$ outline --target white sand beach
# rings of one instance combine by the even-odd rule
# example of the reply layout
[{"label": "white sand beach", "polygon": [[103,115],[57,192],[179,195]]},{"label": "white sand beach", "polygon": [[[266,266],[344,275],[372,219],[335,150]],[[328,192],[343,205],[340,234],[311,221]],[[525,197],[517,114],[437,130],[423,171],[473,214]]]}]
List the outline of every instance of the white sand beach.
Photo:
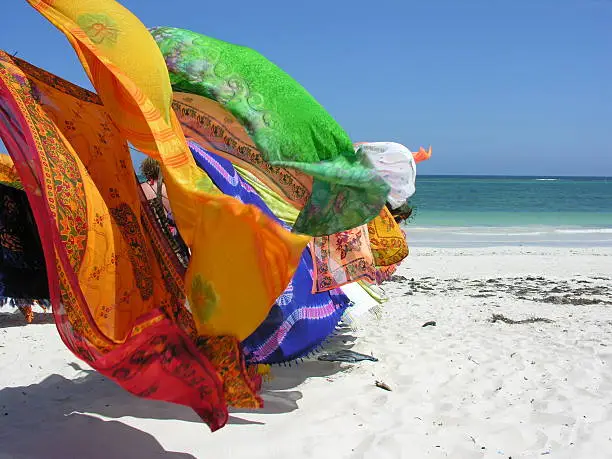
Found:
[{"label": "white sand beach", "polygon": [[[529,247],[461,249],[415,248],[393,281],[383,285],[390,298],[381,319],[364,322],[356,331],[344,330],[330,342],[331,347],[342,346],[377,357],[379,361],[342,364],[308,360],[298,366],[274,368],[275,379],[264,386],[265,409],[257,412],[233,410],[229,425],[214,434],[187,408],[137,399],[90,370],[66,350],[51,322],[23,326],[20,315],[0,315],[0,459],[17,458],[268,458],[536,458],[612,458],[612,250]],[[531,323],[508,323],[532,318],[548,319]],[[375,381],[387,383],[391,392],[375,386]],[[494,314],[504,316],[493,323]],[[421,326],[435,320],[436,326]]]}]

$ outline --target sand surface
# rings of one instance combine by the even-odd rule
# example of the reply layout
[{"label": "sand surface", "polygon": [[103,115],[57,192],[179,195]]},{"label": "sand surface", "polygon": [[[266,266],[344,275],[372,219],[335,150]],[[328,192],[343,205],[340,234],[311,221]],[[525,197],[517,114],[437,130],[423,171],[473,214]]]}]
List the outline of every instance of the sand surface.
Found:
[{"label": "sand surface", "polygon": [[[348,348],[376,356],[380,361],[342,364],[308,360],[298,366],[274,368],[275,379],[264,386],[265,409],[258,412],[233,409],[229,425],[212,435],[188,408],[137,399],[87,368],[64,348],[51,322],[22,326],[21,316],[0,315],[0,459],[13,458],[313,458],[505,458],[542,457],[565,458],[611,458],[612,450],[612,249],[531,248],[415,249],[394,280],[384,286],[390,298],[381,319],[363,322],[356,331],[345,329],[329,343],[331,348]],[[393,391],[377,388],[374,381],[384,381]],[[535,318],[547,320],[530,323],[507,323]],[[427,321],[436,321],[436,326],[421,327]]]}]

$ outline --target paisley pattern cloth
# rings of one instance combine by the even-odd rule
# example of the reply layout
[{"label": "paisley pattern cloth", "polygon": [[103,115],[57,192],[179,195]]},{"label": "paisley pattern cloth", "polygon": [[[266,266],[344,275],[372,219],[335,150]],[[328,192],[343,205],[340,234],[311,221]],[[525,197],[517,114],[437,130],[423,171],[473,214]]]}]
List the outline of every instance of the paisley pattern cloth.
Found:
[{"label": "paisley pattern cloth", "polygon": [[[159,49],[148,31],[136,17],[114,0],[27,0],[30,4],[62,32],[70,41],[112,120],[124,138],[145,154],[159,159],[176,223],[185,242],[191,251],[191,258],[185,281],[185,286],[198,331],[201,335],[233,336],[243,340],[264,320],[276,298],[280,295],[293,276],[303,250],[311,238],[287,231],[252,206],[245,206],[218,191],[207,176],[198,169],[188,148],[176,117],[170,106],[172,94],[167,68]],[[245,279],[242,289],[235,289],[234,277]],[[205,233],[207,238],[193,237]]]},{"label": "paisley pattern cloth", "polygon": [[213,153],[231,161],[234,166],[246,170],[260,181],[267,187],[297,209],[303,208],[311,193],[313,178],[295,169],[273,166],[264,160],[264,156],[258,149],[236,117],[215,101],[198,95],[179,92],[174,92],[172,106],[186,136],[192,139],[204,148]]},{"label": "paisley pattern cloth", "polygon": [[[332,333],[342,317],[349,303],[348,298],[339,290],[323,293],[311,293],[313,263],[309,251],[305,249],[297,271],[288,287],[279,297],[265,320],[252,335],[242,342],[248,362],[270,364],[287,362],[304,356],[316,348]],[[204,149],[194,142],[189,141],[189,145],[197,163],[206,172],[221,191],[245,203],[257,206],[273,219],[274,215],[255,191],[236,171],[230,162]]]},{"label": "paisley pattern cloth", "polygon": [[378,218],[372,220],[368,225],[368,231],[371,249],[376,267],[396,265],[409,255],[409,251],[405,235],[389,210],[385,207],[381,212]]},{"label": "paisley pattern cloth", "polygon": [[167,65],[174,90],[200,95],[218,102],[238,119],[266,160],[275,166],[291,167],[314,177],[311,193],[294,226],[294,231],[316,236],[331,234],[365,224],[377,215],[385,204],[389,187],[374,170],[360,163],[347,134],[314,98],[300,85],[282,70],[254,50],[225,42],[186,30],[167,27],[155,27],[151,32],[161,50]]},{"label": "paisley pattern cloth", "polygon": [[[127,144],[97,96],[0,51],[0,135],[14,162],[34,214],[45,258],[54,317],[62,339],[72,352],[95,369],[135,395],[190,406],[214,430],[223,426],[228,418],[227,403],[253,408],[262,405],[255,392],[260,381],[247,371],[242,357],[235,352],[239,343],[234,337],[203,337],[198,334],[191,314],[184,307],[185,296],[178,264],[171,262],[172,251],[164,249],[163,238],[157,238],[135,179]],[[206,355],[225,355],[223,362],[211,361]],[[205,353],[201,346],[201,339],[205,339]]]},{"label": "paisley pattern cloth", "polygon": [[[41,244],[34,220],[25,192],[5,185],[0,185],[0,305],[5,304],[16,306],[22,311],[29,323],[33,319],[32,306],[34,301],[40,302],[41,306],[45,306],[49,298],[49,294],[44,256]],[[13,165],[9,158],[2,158],[2,164]]]},{"label": "paisley pattern cloth", "polygon": [[[231,161],[239,175],[253,187],[276,217],[293,227],[312,190],[312,178],[291,168],[275,167],[264,161],[263,157],[235,116],[230,113],[217,102],[197,95],[175,92],[173,106],[181,125],[187,136],[211,152]],[[313,262],[313,293],[329,291],[345,284],[359,280],[374,282],[376,269],[370,244],[365,242],[369,235],[364,225],[356,228],[326,236],[315,237],[310,245]]]}]

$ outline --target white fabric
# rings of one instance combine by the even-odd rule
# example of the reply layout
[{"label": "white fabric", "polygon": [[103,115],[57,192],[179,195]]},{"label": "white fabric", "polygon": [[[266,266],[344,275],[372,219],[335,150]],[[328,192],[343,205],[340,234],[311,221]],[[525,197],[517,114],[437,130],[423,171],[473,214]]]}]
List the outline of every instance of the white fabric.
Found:
[{"label": "white fabric", "polygon": [[401,144],[392,142],[368,142],[357,145],[357,147],[366,160],[379,174],[391,189],[387,200],[393,209],[397,208],[404,204],[415,193],[416,175],[416,164],[410,150]]},{"label": "white fabric", "polygon": [[347,308],[343,317],[343,321],[352,328],[356,328],[362,321],[368,318],[378,317],[381,311],[380,302],[375,299],[361,286],[359,282],[355,282],[344,285],[340,288],[347,297],[348,297],[352,304],[351,306]]}]

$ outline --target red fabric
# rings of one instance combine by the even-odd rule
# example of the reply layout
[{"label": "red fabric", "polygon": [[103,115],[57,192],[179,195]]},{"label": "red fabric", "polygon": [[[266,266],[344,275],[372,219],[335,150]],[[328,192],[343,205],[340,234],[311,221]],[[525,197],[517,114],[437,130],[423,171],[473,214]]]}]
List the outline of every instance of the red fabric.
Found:
[{"label": "red fabric", "polygon": [[[163,305],[139,318],[134,325],[131,333],[122,344],[110,342],[97,327],[86,304],[66,249],[71,239],[62,240],[58,226],[58,216],[51,210],[47,190],[56,185],[52,171],[45,174],[42,159],[47,155],[61,154],[61,137],[52,122],[37,105],[35,83],[25,78],[22,67],[28,68],[28,64],[10,57],[0,51],[0,134],[14,162],[28,197],[39,231],[46,260],[52,307],[57,328],[64,343],[78,357],[128,391],[140,397],[171,402],[191,407],[214,431],[223,426],[228,418],[222,382],[213,365],[200,353],[191,339],[167,314],[168,305]],[[57,212],[70,203],[58,200],[53,203]],[[86,338],[75,330],[79,329],[88,330],[92,338]],[[95,337],[96,342],[89,341]]]}]

